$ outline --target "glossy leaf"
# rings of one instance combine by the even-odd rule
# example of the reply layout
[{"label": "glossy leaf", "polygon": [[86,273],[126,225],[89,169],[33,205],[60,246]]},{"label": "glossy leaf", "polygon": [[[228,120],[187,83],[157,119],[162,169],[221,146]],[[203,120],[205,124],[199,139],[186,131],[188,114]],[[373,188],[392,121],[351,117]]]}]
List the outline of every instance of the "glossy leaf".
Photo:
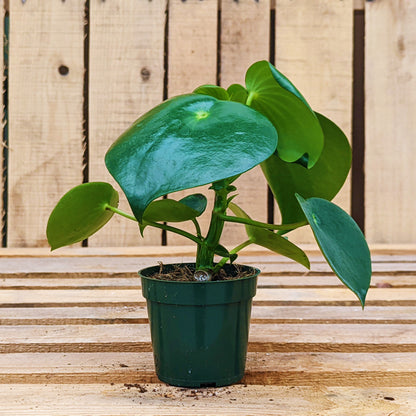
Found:
[{"label": "glossy leaf", "polygon": [[297,223],[304,220],[305,216],[295,196],[296,192],[306,198],[317,197],[332,200],[344,184],[351,166],[351,150],[348,140],[342,131],[332,121],[320,114],[316,113],[324,134],[325,144],[320,158],[313,168],[307,169],[297,164],[284,162],[278,157],[273,155],[261,164],[262,170],[277,201],[281,212],[283,224]]},{"label": "glossy leaf", "polygon": [[200,216],[205,210],[207,206],[207,198],[202,194],[196,193],[198,194],[192,194],[185,197],[180,200],[179,202],[186,205],[194,210],[199,214],[195,216]]},{"label": "glossy leaf", "polygon": [[208,85],[203,85],[197,88],[193,91],[195,94],[199,94],[211,96],[220,100],[228,101],[230,98],[228,92],[223,88],[218,86],[212,85],[210,85],[206,84]]},{"label": "glossy leaf", "polygon": [[[249,238],[252,243],[259,245],[293,260],[303,265],[308,268],[310,268],[309,260],[306,255],[302,250],[285,238],[280,235],[269,230],[249,225],[245,225],[246,231]],[[250,217],[239,207],[235,203],[230,203],[229,207],[235,215],[241,218],[250,219]]]},{"label": "glossy leaf", "polygon": [[306,106],[311,110],[309,111],[313,111],[312,109],[306,100],[303,96],[299,91],[286,76],[276,69],[273,65],[269,63],[269,66],[271,71],[274,78],[279,84],[281,87],[292,93],[302,100]]},{"label": "glossy leaf", "polygon": [[265,115],[273,124],[276,128],[279,138],[277,149],[279,157],[286,162],[294,162],[303,157],[307,157],[308,168],[312,167],[318,160],[323,148],[324,142],[323,133],[317,118],[310,108],[299,98],[291,92],[281,86],[276,80],[272,72],[270,64],[264,60],[252,65],[248,70],[246,76],[246,86],[249,93],[248,105]]},{"label": "glossy leaf", "polygon": [[247,91],[242,85],[238,84],[233,84],[228,87],[227,92],[231,101],[239,102],[243,104],[245,104],[247,100],[248,96],[248,92]]},{"label": "glossy leaf", "polygon": [[173,192],[207,184],[240,174],[254,167],[273,153],[277,144],[277,134],[275,129],[266,117],[241,103],[221,101],[209,96],[193,94],[173,98],[156,107],[136,121],[110,148],[105,159],[108,170],[120,185],[126,195],[135,216],[141,222],[143,213],[150,202],[159,197]]},{"label": "glossy leaf", "polygon": [[47,238],[52,250],[84,240],[93,234],[101,228],[111,219],[113,212],[106,209],[107,204],[117,208],[119,199],[118,193],[110,184],[102,182],[92,182],[80,185],[73,188],[62,197],[50,215],[47,226]]},{"label": "glossy leaf", "polygon": [[306,200],[299,195],[296,196],[303,210],[312,229],[318,244],[329,265],[342,282],[357,295],[362,305],[364,306],[366,295],[370,285],[371,273],[371,260],[369,248],[361,231],[358,226],[348,214],[336,205],[324,199],[318,198],[311,198]]}]

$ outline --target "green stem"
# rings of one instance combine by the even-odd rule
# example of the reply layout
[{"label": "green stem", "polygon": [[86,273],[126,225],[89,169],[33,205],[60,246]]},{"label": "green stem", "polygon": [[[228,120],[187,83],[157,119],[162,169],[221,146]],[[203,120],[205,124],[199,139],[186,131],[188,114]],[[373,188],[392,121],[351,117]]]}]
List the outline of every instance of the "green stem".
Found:
[{"label": "green stem", "polygon": [[224,215],[221,215],[221,218],[225,221],[244,224],[253,226],[261,228],[279,230],[289,231],[300,227],[309,224],[305,221],[289,224],[280,224],[280,225],[264,223],[240,217]]},{"label": "green stem", "polygon": [[249,93],[246,101],[246,105],[249,106],[250,106],[254,98],[256,97],[257,93],[252,91],[252,92]]},{"label": "green stem", "polygon": [[203,238],[202,235],[200,226],[197,220],[195,219],[197,218],[193,218],[192,221],[194,223],[196,230],[197,236],[201,239]]},{"label": "green stem", "polygon": [[218,246],[224,225],[224,221],[221,216],[225,214],[228,205],[227,196],[230,191],[226,187],[218,189],[213,188],[215,193],[214,207],[211,216],[210,226],[206,237],[203,243],[198,248],[196,262],[197,269],[210,270],[214,268],[214,253],[217,246]]},{"label": "green stem", "polygon": [[[240,251],[249,245],[253,243],[253,241],[251,241],[250,239],[242,243],[233,249],[229,251],[230,255],[238,253]],[[226,263],[230,257],[224,257],[215,267],[213,271],[213,273],[214,273],[220,270]]]},{"label": "green stem", "polygon": [[[193,241],[199,245],[203,243],[202,239],[199,238],[187,232],[177,228],[168,225],[150,221],[146,221],[146,225],[172,232],[180,235]],[[133,216],[112,206],[107,204],[105,208],[113,212],[131,220],[138,222],[136,218]]]},{"label": "green stem", "polygon": [[105,209],[109,210],[128,219],[138,222],[136,218],[133,216],[108,204],[106,204]]},{"label": "green stem", "polygon": [[186,238],[190,239],[191,240],[199,245],[203,244],[203,240],[195,236],[194,235],[182,230],[175,227],[170,226],[166,224],[163,224],[150,221],[146,221],[146,224],[153,227],[162,229],[171,232],[181,235]]}]

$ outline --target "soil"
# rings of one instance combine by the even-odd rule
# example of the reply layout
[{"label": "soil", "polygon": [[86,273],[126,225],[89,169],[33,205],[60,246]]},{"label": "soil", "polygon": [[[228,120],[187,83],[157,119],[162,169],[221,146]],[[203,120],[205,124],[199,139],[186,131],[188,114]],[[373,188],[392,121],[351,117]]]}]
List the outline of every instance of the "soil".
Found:
[{"label": "soil", "polygon": [[[165,265],[160,262],[159,265],[159,272],[151,276],[153,279],[172,281],[186,281],[195,282],[194,276],[195,266],[190,264],[181,264]],[[211,280],[215,281],[236,280],[253,275],[254,271],[245,267],[238,265],[231,265],[227,264],[213,276]]]}]

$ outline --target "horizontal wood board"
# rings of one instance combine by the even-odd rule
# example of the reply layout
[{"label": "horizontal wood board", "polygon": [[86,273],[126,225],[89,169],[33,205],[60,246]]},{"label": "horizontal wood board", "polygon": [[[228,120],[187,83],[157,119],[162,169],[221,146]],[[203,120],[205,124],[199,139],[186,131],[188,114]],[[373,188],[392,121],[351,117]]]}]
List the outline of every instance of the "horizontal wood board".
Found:
[{"label": "horizontal wood board", "polygon": [[[312,272],[306,273],[282,257],[251,252],[241,255],[241,262],[269,270],[260,276],[257,294],[254,300],[246,375],[240,384],[225,388],[183,389],[162,385],[155,375],[145,303],[140,292],[140,282],[133,267],[154,263],[159,259],[168,262],[191,256],[184,247],[182,253],[173,257],[150,255],[138,258],[126,255],[99,256],[96,248],[91,256],[44,256],[22,257],[10,250],[0,250],[0,401],[2,414],[27,414],[32,409],[40,415],[49,406],[48,414],[139,414],[216,414],[339,415],[348,410],[348,414],[380,415],[385,414],[410,415],[416,411],[416,337],[413,329],[416,319],[416,250],[372,250],[374,276],[368,298],[368,305],[363,312],[358,303],[333,275],[316,251],[311,251]],[[116,269],[124,263],[125,267],[121,272]]]}]

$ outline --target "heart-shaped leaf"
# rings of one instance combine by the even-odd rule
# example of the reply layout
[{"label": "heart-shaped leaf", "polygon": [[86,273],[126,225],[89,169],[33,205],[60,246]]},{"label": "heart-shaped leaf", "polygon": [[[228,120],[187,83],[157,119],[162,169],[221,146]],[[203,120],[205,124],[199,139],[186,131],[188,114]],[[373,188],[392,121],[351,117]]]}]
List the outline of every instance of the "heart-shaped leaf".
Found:
[{"label": "heart-shaped leaf", "polygon": [[307,158],[307,165],[310,169],[318,160],[323,148],[324,142],[323,133],[317,118],[310,108],[297,96],[280,85],[275,78],[271,70],[272,66],[266,61],[261,61],[252,65],[248,70],[246,76],[246,85],[249,95],[247,102],[250,106],[268,117],[278,131],[279,141],[277,147],[278,157],[287,162],[294,162],[303,157]]},{"label": "heart-shaped leaf", "polygon": [[[269,230],[249,225],[245,225],[246,231],[249,238],[252,243],[259,245],[293,260],[303,265],[309,269],[310,265],[309,260],[306,255],[302,250],[282,236]],[[235,203],[230,203],[229,207],[235,215],[241,218],[250,219],[250,217],[239,207]]]},{"label": "heart-shaped leaf", "polygon": [[108,169],[125,193],[135,216],[141,222],[145,210],[149,203],[160,196],[177,191],[204,185],[245,172],[263,161],[275,151],[277,144],[277,132],[268,119],[258,112],[242,104],[229,101],[221,101],[211,96],[192,94],[173,98],[156,107],[137,120],[108,150],[105,160]]},{"label": "heart-shaped leaf", "polygon": [[113,212],[106,209],[107,205],[117,207],[119,199],[118,193],[110,184],[102,182],[90,182],[75,187],[66,193],[60,200],[50,215],[47,226],[47,238],[52,250],[84,240],[93,234],[101,228],[111,219]]},{"label": "heart-shaped leaf", "polygon": [[316,113],[324,134],[324,148],[319,159],[312,169],[306,169],[298,164],[284,162],[274,154],[260,165],[269,185],[278,203],[282,217],[282,223],[287,224],[299,222],[305,220],[305,216],[295,196],[296,192],[306,198],[317,197],[332,200],[341,188],[345,181],[351,166],[351,150],[348,140],[342,131],[332,121],[320,114]]},{"label": "heart-shaped leaf", "polygon": [[227,92],[229,96],[231,101],[239,102],[243,104],[245,104],[247,100],[248,96],[248,92],[242,85],[238,84],[233,84],[228,87]]},{"label": "heart-shaped leaf", "polygon": [[220,100],[228,101],[230,98],[228,92],[223,88],[218,86],[212,85],[206,84],[208,85],[203,85],[197,88],[193,91],[195,94],[199,94],[211,96]]},{"label": "heart-shaped leaf", "polygon": [[303,210],[312,229],[318,244],[329,265],[342,282],[357,295],[363,307],[364,306],[366,295],[370,285],[371,275],[371,258],[369,249],[361,230],[351,217],[344,211],[336,205],[324,199],[318,198],[311,198],[306,200],[299,195],[296,196]]}]

